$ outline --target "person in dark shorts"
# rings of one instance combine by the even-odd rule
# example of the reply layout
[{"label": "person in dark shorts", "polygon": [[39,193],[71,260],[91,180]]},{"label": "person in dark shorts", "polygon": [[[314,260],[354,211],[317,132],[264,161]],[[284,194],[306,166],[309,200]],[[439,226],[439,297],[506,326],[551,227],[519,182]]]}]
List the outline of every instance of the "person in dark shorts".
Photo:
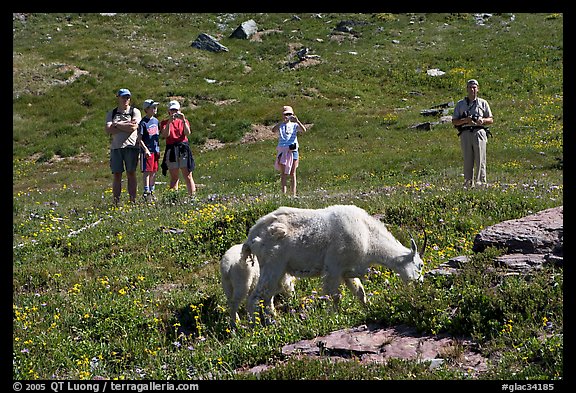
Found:
[{"label": "person in dark shorts", "polygon": [[105,132],[111,135],[110,156],[110,166],[113,176],[113,183],[112,187],[113,199],[115,206],[120,202],[122,175],[126,170],[127,182],[127,189],[131,203],[136,201],[137,185],[136,171],[139,157],[139,146],[136,144],[137,140],[137,131],[138,125],[141,119],[141,114],[139,110],[131,105],[131,93],[127,88],[122,88],[116,93],[117,101],[117,107],[107,113],[106,119]]},{"label": "person in dark shorts", "polygon": [[168,170],[170,174],[170,188],[178,191],[179,179],[179,173],[181,172],[184,178],[189,196],[195,194],[196,190],[196,186],[192,174],[195,167],[195,162],[189,145],[188,136],[191,132],[189,122],[185,115],[180,111],[181,106],[178,101],[173,100],[169,102],[168,109],[169,117],[160,123],[161,137],[166,139],[166,147],[162,165],[163,175]]}]

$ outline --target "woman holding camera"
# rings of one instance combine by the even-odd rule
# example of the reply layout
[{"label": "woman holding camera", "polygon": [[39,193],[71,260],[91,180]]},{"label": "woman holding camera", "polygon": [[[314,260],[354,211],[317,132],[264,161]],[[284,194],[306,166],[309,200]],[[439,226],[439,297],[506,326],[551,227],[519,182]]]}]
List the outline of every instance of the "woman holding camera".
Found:
[{"label": "woman holding camera", "polygon": [[179,171],[184,177],[189,196],[196,192],[196,188],[192,173],[195,167],[195,162],[189,144],[187,136],[191,133],[189,122],[183,113],[180,112],[180,103],[174,100],[169,102],[168,111],[170,116],[160,123],[161,136],[166,140],[166,146],[162,166],[162,171],[165,176],[167,169],[170,174],[170,188],[178,191],[179,177]]},{"label": "woman holding camera", "polygon": [[[458,129],[464,161],[464,186],[468,187],[476,185],[481,186],[486,186],[486,149],[488,126],[493,123],[492,113],[489,105],[487,101],[478,97],[478,81],[474,79],[467,80],[467,97],[457,102],[452,117],[452,124]],[[474,167],[476,170],[476,176],[474,176]]]},{"label": "woman holding camera", "polygon": [[273,132],[278,134],[278,144],[276,148],[277,152],[275,163],[275,167],[281,174],[281,181],[282,193],[286,195],[287,189],[287,178],[290,177],[291,183],[291,192],[292,196],[296,196],[296,172],[299,162],[298,144],[297,135],[298,131],[306,132],[306,128],[295,115],[291,106],[283,106],[282,111],[283,120],[276,124],[272,129]]}]

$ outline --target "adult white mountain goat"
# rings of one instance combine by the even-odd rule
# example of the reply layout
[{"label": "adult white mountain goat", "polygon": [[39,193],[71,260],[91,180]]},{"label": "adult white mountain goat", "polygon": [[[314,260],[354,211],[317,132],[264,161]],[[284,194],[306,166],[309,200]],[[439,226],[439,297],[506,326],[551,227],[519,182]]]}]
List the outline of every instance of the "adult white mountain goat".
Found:
[{"label": "adult white mountain goat", "polygon": [[[260,275],[256,287],[248,299],[247,306],[249,314],[253,315],[255,305],[259,299],[263,299],[265,308],[270,313],[274,313],[271,303],[272,296],[278,291],[282,277],[287,273],[297,277],[307,277],[322,276],[324,293],[331,296],[337,303],[340,295],[339,289],[341,282],[345,283],[362,303],[366,303],[364,289],[358,277],[363,277],[370,265],[383,265],[398,273],[405,280],[422,280],[423,263],[416,246],[414,239],[410,240],[411,248],[404,247],[388,230],[385,225],[362,209],[352,205],[336,205],[321,209],[306,209],[282,207],[262,217],[253,225],[243,246],[241,261],[253,255],[257,256],[260,267]],[[426,243],[424,240],[423,254]]]},{"label": "adult white mountain goat", "polygon": [[[221,283],[227,299],[227,303],[229,310],[231,325],[235,326],[237,320],[239,320],[238,311],[240,305],[254,289],[259,278],[259,265],[256,257],[251,255],[241,260],[242,244],[235,244],[227,250],[221,259],[220,263]],[[282,277],[280,284],[280,292],[290,295],[294,292],[294,287],[295,277],[285,273]],[[273,301],[271,303],[273,307]]]}]

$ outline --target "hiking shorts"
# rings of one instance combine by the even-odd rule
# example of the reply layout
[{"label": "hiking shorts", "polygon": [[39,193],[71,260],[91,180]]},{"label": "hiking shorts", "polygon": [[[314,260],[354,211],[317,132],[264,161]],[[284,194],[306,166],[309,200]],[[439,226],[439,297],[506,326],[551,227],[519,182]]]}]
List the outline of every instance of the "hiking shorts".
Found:
[{"label": "hiking shorts", "polygon": [[141,153],[141,168],[142,172],[157,172],[159,167],[160,153],[158,152],[153,152],[150,156],[146,156],[146,154],[145,153]]},{"label": "hiking shorts", "polygon": [[120,148],[118,149],[110,149],[110,166],[112,173],[122,173],[126,170],[128,172],[136,172],[139,156],[139,148]]},{"label": "hiking shorts", "polygon": [[167,156],[166,162],[168,169],[188,168],[187,167],[188,154],[184,153],[186,154],[179,155],[176,157],[176,161],[175,162],[171,161]]}]

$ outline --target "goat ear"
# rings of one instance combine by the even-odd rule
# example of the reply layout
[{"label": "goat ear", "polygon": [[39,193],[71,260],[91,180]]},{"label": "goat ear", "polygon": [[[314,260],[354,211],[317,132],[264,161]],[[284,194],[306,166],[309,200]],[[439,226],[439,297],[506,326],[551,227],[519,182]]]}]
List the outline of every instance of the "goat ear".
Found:
[{"label": "goat ear", "polygon": [[413,238],[410,239],[411,245],[411,249],[413,254],[416,254],[417,252],[417,247],[415,242]]}]

